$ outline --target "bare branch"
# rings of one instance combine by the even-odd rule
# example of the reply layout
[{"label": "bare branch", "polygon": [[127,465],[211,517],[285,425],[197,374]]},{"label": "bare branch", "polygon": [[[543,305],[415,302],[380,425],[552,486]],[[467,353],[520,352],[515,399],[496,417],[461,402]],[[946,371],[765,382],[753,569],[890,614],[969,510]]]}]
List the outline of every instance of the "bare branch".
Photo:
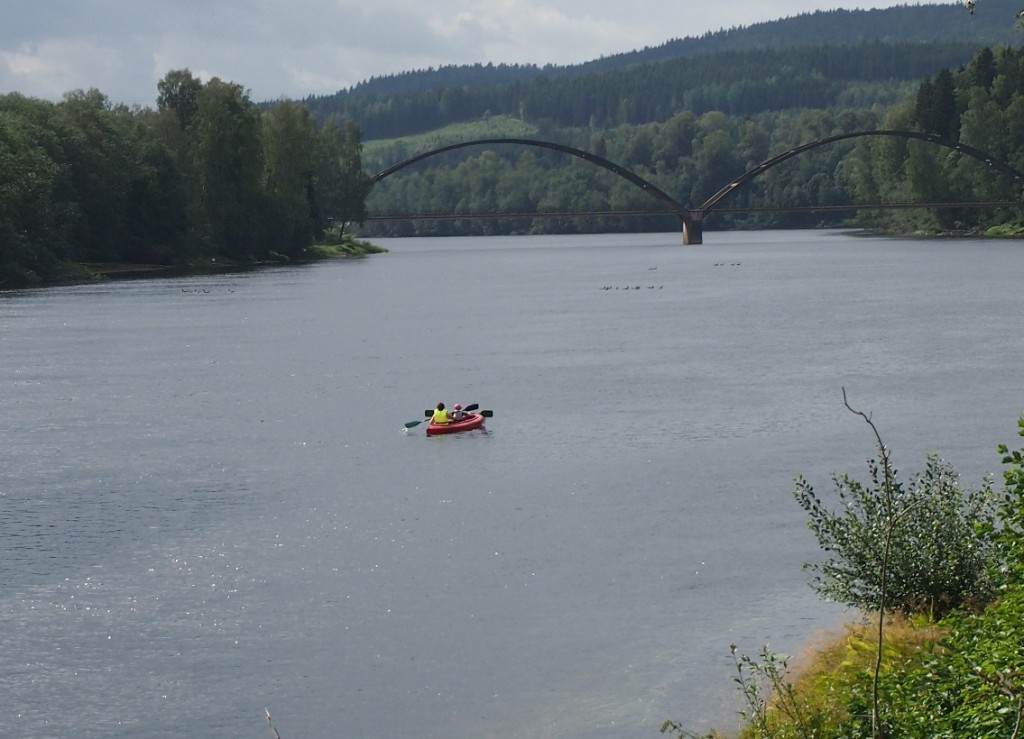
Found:
[{"label": "bare branch", "polygon": [[893,531],[897,518],[894,514],[892,476],[889,454],[875,425],[868,414],[850,407],[844,386],[842,390],[844,404],[851,412],[862,417],[870,427],[876,438],[882,463],[884,479],[883,492],[886,511],[886,533],[881,566],[877,637],[878,641],[872,683],[872,738],[881,739],[883,732],[880,720],[879,701],[879,683],[883,652],[884,622],[888,568]]}]

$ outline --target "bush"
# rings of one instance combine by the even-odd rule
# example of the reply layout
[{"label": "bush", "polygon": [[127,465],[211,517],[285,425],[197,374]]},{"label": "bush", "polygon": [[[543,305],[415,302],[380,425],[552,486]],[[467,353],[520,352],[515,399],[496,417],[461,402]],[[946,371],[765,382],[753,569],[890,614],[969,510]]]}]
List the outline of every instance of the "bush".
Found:
[{"label": "bush", "polygon": [[[1024,583],[1024,450],[1010,450],[1007,445],[1000,444],[998,450],[1006,467],[1004,471],[1005,491],[1000,510],[1000,519],[1001,529],[996,535],[997,543],[1006,566],[1008,580],[1015,583]],[[1018,434],[1024,437],[1024,414],[1018,418]]]},{"label": "bush", "polygon": [[811,586],[824,598],[865,610],[878,610],[882,604],[882,578],[886,536],[890,536],[884,610],[911,613],[929,613],[934,618],[967,604],[983,604],[991,598],[994,588],[990,574],[997,556],[994,541],[996,501],[987,477],[979,489],[963,491],[956,470],[936,454],[929,454],[925,470],[911,478],[908,487],[894,478],[887,484],[877,461],[869,460],[871,483],[866,486],[846,475],[832,475],[841,506],[837,514],[827,510],[804,477],[797,477],[794,496],[810,516],[809,524],[826,556],[824,561],[804,565],[816,574]]}]

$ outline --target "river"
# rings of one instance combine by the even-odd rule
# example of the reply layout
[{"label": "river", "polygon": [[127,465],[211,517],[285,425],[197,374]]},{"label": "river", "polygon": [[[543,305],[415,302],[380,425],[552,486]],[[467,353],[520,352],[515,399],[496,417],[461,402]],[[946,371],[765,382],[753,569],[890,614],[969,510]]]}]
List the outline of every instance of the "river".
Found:
[{"label": "river", "polygon": [[[939,450],[973,486],[985,472],[1000,473],[997,443],[1015,444],[1021,392],[1024,249],[1014,241],[885,239],[830,231],[706,233],[704,246],[684,247],[678,234],[380,240],[390,254],[242,273],[128,281],[0,293],[0,733],[21,737],[248,737],[269,735],[265,707],[283,737],[654,737],[669,717],[696,731],[735,728],[738,697],[728,645],[753,656],[763,644],[794,654],[852,616],[817,600],[800,565],[819,554],[791,488],[798,473],[827,495],[833,470],[865,479],[874,436],[841,402],[844,387],[854,408],[870,413],[902,474],[921,470],[928,451]],[[485,431],[431,438],[403,426],[442,399],[494,410]]]}]

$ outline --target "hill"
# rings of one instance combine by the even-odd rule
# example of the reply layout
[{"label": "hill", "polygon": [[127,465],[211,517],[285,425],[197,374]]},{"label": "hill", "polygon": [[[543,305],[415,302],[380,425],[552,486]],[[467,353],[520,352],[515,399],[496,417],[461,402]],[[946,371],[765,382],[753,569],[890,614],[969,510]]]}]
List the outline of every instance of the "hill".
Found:
[{"label": "hill", "polygon": [[960,4],[905,5],[886,9],[818,11],[776,21],[670,40],[659,46],[617,54],[578,65],[554,66],[475,64],[414,71],[372,79],[330,96],[308,98],[305,103],[320,120],[341,119],[356,121],[368,140],[416,134],[489,114],[516,116],[540,125],[606,127],[662,121],[684,109],[699,113],[713,109],[739,115],[789,108],[890,104],[900,83],[913,83],[942,69],[963,66],[981,46],[1019,45],[1022,37],[1012,22],[1020,0],[986,0],[984,11],[969,16]]}]

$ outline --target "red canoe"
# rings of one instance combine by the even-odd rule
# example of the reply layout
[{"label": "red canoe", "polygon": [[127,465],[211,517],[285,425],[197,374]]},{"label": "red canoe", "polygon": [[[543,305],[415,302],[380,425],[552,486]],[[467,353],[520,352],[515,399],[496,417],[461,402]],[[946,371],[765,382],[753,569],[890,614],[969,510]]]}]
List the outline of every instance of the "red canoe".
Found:
[{"label": "red canoe", "polygon": [[479,414],[471,413],[467,413],[464,419],[457,421],[451,421],[446,424],[435,424],[432,420],[428,425],[425,433],[429,436],[433,435],[457,433],[474,429],[481,428],[484,423],[484,416]]}]

